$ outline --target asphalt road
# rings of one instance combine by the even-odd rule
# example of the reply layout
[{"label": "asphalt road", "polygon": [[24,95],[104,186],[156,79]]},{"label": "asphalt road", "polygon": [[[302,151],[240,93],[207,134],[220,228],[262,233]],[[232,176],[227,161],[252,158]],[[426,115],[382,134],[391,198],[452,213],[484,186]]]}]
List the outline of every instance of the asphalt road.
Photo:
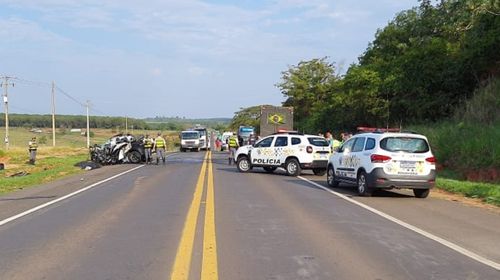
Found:
[{"label": "asphalt road", "polygon": [[[90,171],[84,175],[21,191],[0,197],[0,279],[278,279],[500,279],[500,213],[435,198],[417,199],[405,191],[381,192],[370,198],[357,198],[353,189],[345,187],[334,189],[326,188],[325,177],[318,177],[307,171],[299,178],[285,176],[283,172],[268,174],[260,170],[244,174],[238,173],[234,165],[228,167],[225,153],[192,153],[171,154],[165,165],[121,165]],[[40,210],[29,210],[41,205]],[[77,190],[84,190],[68,197]]]}]

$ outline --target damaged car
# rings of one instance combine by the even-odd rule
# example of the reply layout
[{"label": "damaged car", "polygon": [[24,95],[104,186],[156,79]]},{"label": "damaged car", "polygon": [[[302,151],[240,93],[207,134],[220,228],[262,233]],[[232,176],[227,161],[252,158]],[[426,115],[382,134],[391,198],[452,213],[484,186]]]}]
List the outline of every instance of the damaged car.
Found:
[{"label": "damaged car", "polygon": [[119,134],[109,138],[103,145],[96,144],[90,148],[90,156],[92,161],[104,165],[127,163],[132,163],[136,164],[144,161],[145,155],[143,141],[143,135],[137,138],[129,134]]}]

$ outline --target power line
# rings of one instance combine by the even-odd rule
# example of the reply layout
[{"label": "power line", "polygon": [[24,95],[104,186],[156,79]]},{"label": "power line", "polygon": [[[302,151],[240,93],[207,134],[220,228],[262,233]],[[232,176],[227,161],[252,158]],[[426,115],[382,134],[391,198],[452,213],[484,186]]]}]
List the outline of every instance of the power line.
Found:
[{"label": "power line", "polygon": [[42,82],[38,81],[34,81],[16,77],[12,79],[15,80],[19,83],[21,84],[34,86],[43,87],[50,87],[50,83]]},{"label": "power line", "polygon": [[70,99],[78,104],[83,107],[85,107],[88,105],[85,103],[81,102],[72,96],[71,95],[60,88],[56,86],[57,87],[55,87],[57,91],[58,91]]}]

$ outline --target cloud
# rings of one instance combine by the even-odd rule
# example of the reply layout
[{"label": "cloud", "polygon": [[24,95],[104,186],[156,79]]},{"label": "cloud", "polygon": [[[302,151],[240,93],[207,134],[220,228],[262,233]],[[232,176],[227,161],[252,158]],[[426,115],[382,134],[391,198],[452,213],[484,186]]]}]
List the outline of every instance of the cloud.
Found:
[{"label": "cloud", "polygon": [[13,17],[5,19],[0,19],[0,36],[3,42],[42,42],[46,43],[57,44],[67,43],[70,41],[68,39],[53,32],[44,29],[36,22],[24,19]]}]

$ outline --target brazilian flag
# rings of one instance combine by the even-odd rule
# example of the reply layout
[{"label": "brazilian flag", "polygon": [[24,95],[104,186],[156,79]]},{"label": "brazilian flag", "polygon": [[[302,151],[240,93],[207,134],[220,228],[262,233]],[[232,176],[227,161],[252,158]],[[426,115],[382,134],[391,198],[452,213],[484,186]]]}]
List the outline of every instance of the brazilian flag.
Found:
[{"label": "brazilian flag", "polygon": [[268,114],[268,119],[267,117],[268,123],[269,124],[273,124],[278,125],[285,124],[285,120],[284,115],[277,113],[273,113],[275,114]]}]

